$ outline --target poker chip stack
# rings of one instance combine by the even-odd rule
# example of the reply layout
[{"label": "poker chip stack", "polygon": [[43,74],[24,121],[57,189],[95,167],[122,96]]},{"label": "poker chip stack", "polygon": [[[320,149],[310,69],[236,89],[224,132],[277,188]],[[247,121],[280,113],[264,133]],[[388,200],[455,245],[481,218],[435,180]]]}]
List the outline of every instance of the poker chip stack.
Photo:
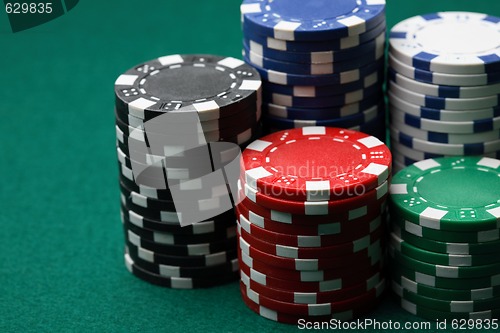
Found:
[{"label": "poker chip stack", "polygon": [[360,132],[330,127],[317,126],[293,129],[276,132],[254,141],[243,151],[240,182],[240,199],[237,206],[239,257],[241,279],[240,286],[243,299],[249,308],[267,318],[275,321],[296,324],[299,318],[317,321],[335,319],[348,320],[366,313],[376,305],[385,285],[382,250],[384,235],[383,213],[388,192],[391,157],[389,150],[379,139]]},{"label": "poker chip stack", "polygon": [[392,147],[396,171],[415,162],[429,158],[447,156],[478,155],[498,158],[500,154],[500,33],[498,27],[500,18],[477,13],[461,12],[443,12],[413,17],[403,21],[391,28],[389,44],[389,85],[388,94],[390,103]]},{"label": "poker chip stack", "polygon": [[[220,150],[221,156],[215,155],[207,142],[225,141],[243,146],[252,140],[259,128],[261,95],[261,83],[259,74],[241,60],[209,55],[168,55],[136,66],[119,76],[115,83],[117,148],[121,197],[121,214],[125,235],[125,263],[129,271],[140,278],[158,285],[174,288],[197,288],[208,287],[235,280],[238,275],[236,244],[236,230],[234,210],[222,209],[221,201],[228,198],[227,185],[223,183],[222,189],[210,188],[207,179],[202,178],[218,170],[213,167],[221,162],[224,151]],[[183,218],[177,211],[171,186],[179,186],[189,198],[194,194],[207,193],[207,200],[197,200],[198,208],[213,214],[212,218],[195,224]],[[194,139],[200,146],[185,146]]]},{"label": "poker chip stack", "polygon": [[404,309],[416,315],[431,320],[475,319],[480,320],[500,318],[500,160],[486,157],[473,156],[447,157],[423,160],[402,170],[393,177],[390,193],[390,210],[392,229],[390,244],[392,288]]},{"label": "poker chip stack", "polygon": [[268,132],[307,126],[330,126],[354,129],[374,135],[385,141],[385,110],[382,89],[384,80],[385,18],[385,0],[348,0],[340,1],[318,0],[244,0],[241,6],[243,37],[243,52],[245,61],[255,67],[263,77],[263,122]]}]

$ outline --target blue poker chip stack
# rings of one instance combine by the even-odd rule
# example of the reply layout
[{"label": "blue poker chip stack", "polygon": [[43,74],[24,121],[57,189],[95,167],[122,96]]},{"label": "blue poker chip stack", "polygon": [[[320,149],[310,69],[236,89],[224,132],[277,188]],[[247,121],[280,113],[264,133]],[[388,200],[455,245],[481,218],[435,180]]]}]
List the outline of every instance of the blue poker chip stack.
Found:
[{"label": "blue poker chip stack", "polygon": [[308,126],[332,126],[354,129],[381,137],[385,137],[385,110],[382,89],[384,78],[384,54],[386,25],[385,18],[385,0],[348,0],[340,1],[318,0],[244,0],[241,6],[243,37],[243,55],[246,62],[256,68],[263,80],[263,122],[267,131],[272,131]]},{"label": "blue poker chip stack", "polygon": [[462,12],[442,12],[413,17],[403,21],[393,27],[390,33],[389,42],[388,96],[390,105],[391,123],[391,143],[396,171],[424,159],[446,156],[476,155],[496,158],[500,157],[500,29],[500,18],[478,13]]}]

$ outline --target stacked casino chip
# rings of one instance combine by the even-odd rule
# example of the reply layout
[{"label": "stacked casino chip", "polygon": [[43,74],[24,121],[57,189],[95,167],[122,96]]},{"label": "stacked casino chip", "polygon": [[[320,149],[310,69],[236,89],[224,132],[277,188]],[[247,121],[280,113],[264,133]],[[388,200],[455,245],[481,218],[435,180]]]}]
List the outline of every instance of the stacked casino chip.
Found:
[{"label": "stacked casino chip", "polygon": [[395,162],[395,169],[401,169],[415,162],[429,158],[447,156],[478,155],[498,158],[500,154],[500,33],[498,27],[500,18],[477,13],[461,12],[444,12],[413,17],[399,23],[391,30],[389,44],[389,87],[388,91],[391,116],[391,130],[393,154]]},{"label": "stacked casino chip", "polygon": [[241,6],[243,35],[243,51],[245,61],[255,67],[263,77],[263,121],[266,130],[271,132],[286,129],[308,126],[330,126],[354,129],[385,139],[385,111],[382,90],[384,80],[385,16],[385,1],[351,0],[338,1],[320,0],[244,0]]},{"label": "stacked casino chip", "polygon": [[364,314],[375,306],[384,288],[382,249],[384,234],[383,214],[388,191],[391,157],[389,150],[379,139],[360,132],[330,127],[304,127],[274,133],[252,142],[242,153],[240,185],[240,199],[236,209],[238,222],[241,292],[244,301],[250,309],[271,320],[295,324],[299,318],[321,321],[333,318],[348,320]]},{"label": "stacked casino chip", "polygon": [[[238,276],[235,215],[232,205],[224,205],[230,195],[226,182],[217,188],[206,177],[219,170],[218,166],[225,162],[229,150],[235,148],[239,155],[240,148],[236,145],[230,145],[231,149],[213,149],[213,142],[223,141],[243,145],[251,141],[259,128],[261,83],[259,74],[251,67],[240,60],[209,55],[168,55],[136,66],[119,76],[115,83],[117,149],[119,164],[119,181],[121,192],[121,213],[126,242],[125,259],[127,269],[140,278],[158,285],[174,288],[204,288],[234,280]],[[195,224],[177,211],[179,205],[187,202],[196,204],[198,209],[211,217]],[[175,196],[174,188],[181,190],[186,201],[179,200],[179,196]],[[205,195],[204,200],[198,199],[200,194]]]},{"label": "stacked casino chip", "polygon": [[430,320],[477,319],[487,319],[500,318],[500,160],[486,157],[470,156],[468,157],[447,157],[423,160],[402,170],[393,177],[390,193],[390,209],[392,228],[390,245],[392,286],[403,308],[414,314]]}]

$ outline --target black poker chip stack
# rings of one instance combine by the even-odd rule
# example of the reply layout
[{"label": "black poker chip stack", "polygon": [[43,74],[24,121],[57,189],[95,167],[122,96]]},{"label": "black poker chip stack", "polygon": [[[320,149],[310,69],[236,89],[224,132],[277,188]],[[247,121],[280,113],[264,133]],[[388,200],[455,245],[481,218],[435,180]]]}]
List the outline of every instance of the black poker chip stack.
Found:
[{"label": "black poker chip stack", "polygon": [[[222,166],[238,156],[239,150],[256,137],[260,130],[261,79],[256,70],[236,58],[207,55],[168,55],[137,65],[118,77],[115,83],[116,140],[121,198],[121,215],[125,236],[125,263],[128,270],[138,277],[151,283],[167,287],[186,289],[210,287],[238,279],[238,268],[235,218],[230,187],[225,184],[214,188],[209,175],[219,175]],[[172,186],[182,190],[184,200],[197,204],[197,208],[210,218],[194,223],[177,211],[175,193]],[[228,142],[221,149],[215,142]],[[205,200],[197,199],[201,193],[207,195]]]}]

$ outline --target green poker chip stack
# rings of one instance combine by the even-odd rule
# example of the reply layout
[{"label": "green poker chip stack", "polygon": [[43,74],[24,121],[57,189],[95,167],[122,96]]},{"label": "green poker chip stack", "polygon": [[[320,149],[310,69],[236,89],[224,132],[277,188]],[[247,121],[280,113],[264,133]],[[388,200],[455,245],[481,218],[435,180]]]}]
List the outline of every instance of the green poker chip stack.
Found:
[{"label": "green poker chip stack", "polygon": [[442,319],[492,319],[500,317],[500,160],[477,156],[466,157],[458,156],[423,160],[403,169],[393,177],[389,205],[391,228],[389,247],[391,266],[392,288],[403,308],[416,315],[431,320]]}]

